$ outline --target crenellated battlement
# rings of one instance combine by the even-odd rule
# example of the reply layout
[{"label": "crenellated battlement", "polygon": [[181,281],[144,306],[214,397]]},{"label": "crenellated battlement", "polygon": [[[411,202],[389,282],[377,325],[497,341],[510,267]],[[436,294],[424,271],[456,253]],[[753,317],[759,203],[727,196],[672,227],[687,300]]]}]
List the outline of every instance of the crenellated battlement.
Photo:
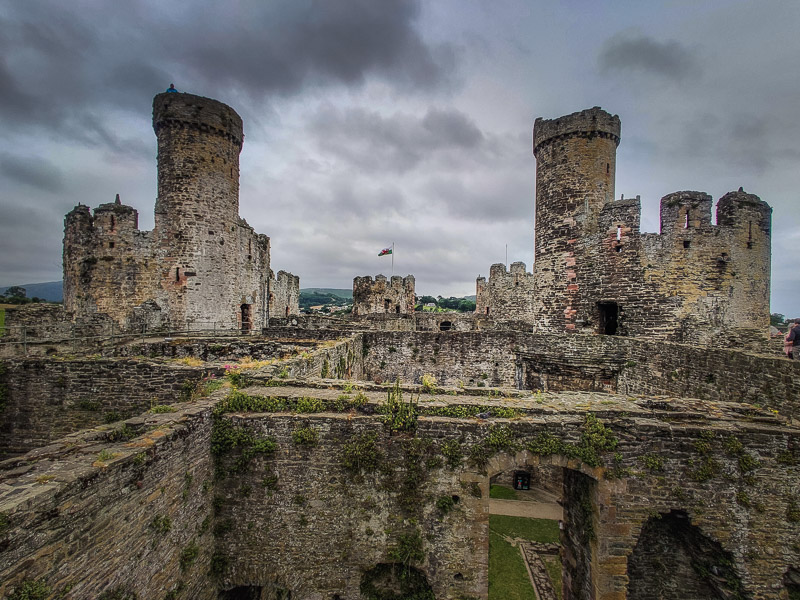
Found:
[{"label": "crenellated battlement", "polygon": [[364,316],[370,314],[402,314],[409,315],[413,314],[416,299],[415,292],[415,279],[412,274],[405,277],[393,276],[388,280],[385,275],[380,274],[374,277],[370,276],[355,277],[353,281],[353,316]]},{"label": "crenellated battlement", "polygon": [[563,140],[572,137],[582,137],[586,138],[599,137],[613,140],[616,146],[620,141],[621,124],[619,117],[602,110],[599,106],[554,119],[547,120],[540,117],[535,120],[533,138],[533,155],[538,155],[539,150],[544,146],[559,140]]},{"label": "crenellated battlement", "polygon": [[157,135],[164,128],[191,129],[224,138],[237,145],[241,149],[244,137],[242,119],[232,108],[218,101],[208,98],[185,93],[168,93],[164,92],[155,96],[153,103],[153,128]]},{"label": "crenellated battlement", "polygon": [[138,230],[138,211],[121,203],[119,194],[114,202],[101,204],[91,214],[87,206],[78,206],[65,217],[64,262],[64,305],[74,318],[96,313],[106,315],[122,326],[131,327],[154,320],[141,314],[158,315],[158,320],[176,325],[235,329],[247,332],[267,327],[269,314],[279,305],[281,317],[298,313],[299,278],[284,272],[271,279],[269,238],[254,231],[238,214],[239,160],[243,137],[242,119],[233,109],[218,101],[190,94],[169,92],[156,95],[153,101],[153,124],[158,146],[158,195],[155,207],[155,227],[150,233]]},{"label": "crenellated battlement", "polygon": [[554,119],[535,119],[533,145],[537,162],[536,192],[535,261],[531,275],[515,275],[500,264],[492,265],[489,276],[476,281],[477,313],[502,320],[524,320],[542,331],[576,331],[624,335],[638,335],[708,345],[721,335],[743,343],[766,338],[768,334],[771,208],[757,197],[741,190],[727,194],[718,201],[716,224],[712,222],[713,197],[700,191],[677,191],[660,199],[660,233],[641,233],[641,198],[614,199],[616,148],[620,141],[620,118],[596,107]]}]

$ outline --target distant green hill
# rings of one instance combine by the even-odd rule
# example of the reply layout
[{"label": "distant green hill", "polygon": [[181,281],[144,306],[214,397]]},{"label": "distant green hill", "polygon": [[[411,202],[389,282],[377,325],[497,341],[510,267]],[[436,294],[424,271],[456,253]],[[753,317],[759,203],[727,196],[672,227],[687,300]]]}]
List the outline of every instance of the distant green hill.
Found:
[{"label": "distant green hill", "polygon": [[321,288],[304,288],[300,290],[300,294],[303,295],[328,294],[340,297],[346,299],[352,299],[352,289]]},{"label": "distant green hill", "polygon": [[[27,298],[32,298],[37,297],[43,300],[51,302],[63,302],[63,286],[62,281],[55,281],[53,282],[23,284],[19,286],[25,289]],[[0,294],[3,294],[12,285],[7,287],[0,287]]]}]

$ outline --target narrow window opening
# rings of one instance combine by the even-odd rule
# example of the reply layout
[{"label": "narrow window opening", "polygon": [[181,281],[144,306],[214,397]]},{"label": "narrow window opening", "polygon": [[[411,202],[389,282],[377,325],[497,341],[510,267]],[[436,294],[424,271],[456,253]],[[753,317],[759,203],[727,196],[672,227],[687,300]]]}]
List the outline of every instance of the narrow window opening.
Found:
[{"label": "narrow window opening", "polygon": [[252,320],[251,305],[247,304],[243,304],[240,306],[241,322],[241,331],[246,332],[250,331],[252,327]]},{"label": "narrow window opening", "polygon": [[110,223],[111,225],[111,230],[112,232],[115,231],[116,221],[115,223],[115,218],[112,214]]},{"label": "narrow window opening", "polygon": [[609,174],[610,174],[610,163],[607,163],[606,166],[606,173]]},{"label": "narrow window opening", "polygon": [[689,227],[689,218],[688,209],[685,215],[684,228],[684,229],[688,229]]},{"label": "narrow window opening", "polygon": [[396,314],[400,314],[400,306],[399,304],[395,306],[395,312]]},{"label": "narrow window opening", "polygon": [[110,243],[109,241],[109,248],[112,249],[115,247],[115,242],[111,241]]},{"label": "narrow window opening", "polygon": [[490,313],[490,307],[487,306],[485,310],[485,314],[488,316]]},{"label": "narrow window opening", "polygon": [[685,249],[689,249],[690,247],[690,241],[688,240],[684,240],[683,243],[683,248]]},{"label": "narrow window opening", "polygon": [[617,302],[600,302],[597,304],[599,313],[598,326],[598,333],[609,335],[616,335],[618,330],[618,326],[619,308]]},{"label": "narrow window opening", "polygon": [[286,317],[288,317],[290,313],[290,310],[288,305],[285,310]]},{"label": "narrow window opening", "polygon": [[178,282],[180,281],[180,271],[179,267],[176,267],[175,274],[175,281]]},{"label": "narrow window opening", "polygon": [[752,249],[753,247],[753,243],[752,241],[748,241],[747,243],[747,247],[748,249]]},{"label": "narrow window opening", "polygon": [[623,247],[622,245],[618,245],[615,247],[615,251],[617,252],[621,252]]},{"label": "narrow window opening", "polygon": [[617,241],[620,241],[621,239],[621,226],[619,225],[617,226],[617,230],[616,237]]},{"label": "narrow window opening", "polygon": [[454,328],[452,322],[448,321],[442,321],[439,326],[440,331],[448,331]]},{"label": "narrow window opening", "polygon": [[384,308],[385,312],[390,312],[391,302],[389,299],[385,299],[384,302]]}]

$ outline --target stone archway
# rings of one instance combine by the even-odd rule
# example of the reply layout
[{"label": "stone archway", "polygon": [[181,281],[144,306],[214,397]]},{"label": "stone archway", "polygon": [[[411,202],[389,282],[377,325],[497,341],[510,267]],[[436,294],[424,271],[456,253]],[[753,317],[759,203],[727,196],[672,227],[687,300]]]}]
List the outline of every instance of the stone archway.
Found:
[{"label": "stone archway", "polygon": [[702,600],[717,599],[724,600],[739,599],[743,600],[749,597],[744,591],[731,554],[723,549],[719,543],[706,536],[690,519],[684,511],[675,510],[649,518],[645,523],[636,545],[628,559],[628,600]]},{"label": "stone archway", "polygon": [[[562,576],[561,582],[563,600],[593,599],[596,589],[592,567],[596,556],[597,482],[591,473],[575,469],[575,464],[560,456],[540,457],[525,451],[514,454],[496,454],[487,465],[485,485],[485,509],[490,518],[489,538],[492,534],[492,514],[500,514],[492,508],[493,499],[489,497],[492,481],[498,481],[498,477],[508,479],[509,484],[521,472],[529,473],[532,490],[538,487],[548,492],[544,497],[556,491],[557,502],[563,510],[558,521],[559,514],[546,510],[530,511],[531,518],[553,519],[555,528],[560,528],[557,536],[560,546],[557,551],[561,559]],[[556,490],[542,479],[549,476],[559,481]],[[521,550],[525,556],[531,548],[536,551],[536,543],[529,547],[521,542]],[[536,581],[533,571],[534,565],[528,561],[529,572]],[[489,548],[490,570],[492,558]]]}]

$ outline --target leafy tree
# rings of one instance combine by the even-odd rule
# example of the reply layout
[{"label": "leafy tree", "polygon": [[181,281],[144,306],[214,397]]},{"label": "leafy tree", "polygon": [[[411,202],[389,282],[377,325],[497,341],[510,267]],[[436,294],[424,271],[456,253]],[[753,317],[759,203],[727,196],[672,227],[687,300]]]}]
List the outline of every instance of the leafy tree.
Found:
[{"label": "leafy tree", "polygon": [[779,313],[772,313],[770,316],[770,325],[775,326],[782,325],[786,320],[784,315]]},{"label": "leafy tree", "polygon": [[418,302],[423,305],[431,303],[436,304],[437,300],[432,296],[426,295],[419,298]]},{"label": "leafy tree", "polygon": [[20,286],[11,286],[6,290],[5,295],[12,298],[26,298],[26,289]]}]

